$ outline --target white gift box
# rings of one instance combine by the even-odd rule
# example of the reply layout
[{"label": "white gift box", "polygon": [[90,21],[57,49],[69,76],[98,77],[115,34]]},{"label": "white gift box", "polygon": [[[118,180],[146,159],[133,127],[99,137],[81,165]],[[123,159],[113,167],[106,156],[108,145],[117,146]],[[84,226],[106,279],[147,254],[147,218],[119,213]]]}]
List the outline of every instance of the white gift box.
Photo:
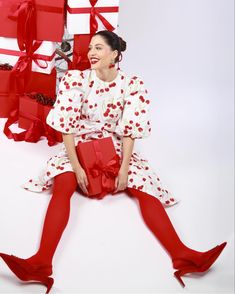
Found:
[{"label": "white gift box", "polygon": [[[46,41],[42,41],[42,43],[38,49],[33,53],[33,57],[32,66],[31,70],[35,72],[39,72],[47,74],[50,74],[55,65],[55,57],[56,43],[54,42]],[[25,51],[20,51],[16,38],[10,38],[0,37],[0,63],[2,64],[7,63],[13,66],[16,64],[20,56],[24,56],[26,55]]]},{"label": "white gift box", "polygon": [[[66,24],[69,34],[91,34],[90,27],[90,13],[92,6],[89,0],[67,0],[67,24]],[[95,6],[94,5],[94,10],[107,20],[114,28],[113,32],[117,32],[118,20],[119,0],[98,0]],[[108,29],[102,22],[98,15],[96,13],[96,20],[98,24],[98,31],[101,30]]]}]

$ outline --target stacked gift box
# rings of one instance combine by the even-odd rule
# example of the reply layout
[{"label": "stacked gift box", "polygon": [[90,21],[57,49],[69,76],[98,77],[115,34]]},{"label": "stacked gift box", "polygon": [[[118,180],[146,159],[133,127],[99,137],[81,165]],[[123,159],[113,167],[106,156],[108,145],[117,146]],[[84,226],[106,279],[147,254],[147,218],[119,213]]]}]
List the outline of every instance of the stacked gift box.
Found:
[{"label": "stacked gift box", "polygon": [[[42,0],[0,0],[0,17],[2,24],[0,28],[0,118],[8,118],[3,131],[8,138],[12,138],[16,141],[23,140],[30,142],[37,142],[41,136],[46,136],[50,146],[57,142],[62,142],[61,133],[51,129],[46,124],[46,117],[55,102],[59,81],[67,69],[78,69],[83,70],[91,67],[87,58],[88,46],[92,35],[97,31],[107,29],[116,32],[118,23],[119,0]],[[21,134],[13,134],[9,128],[12,123],[18,123],[18,126],[26,130]]]},{"label": "stacked gift box", "polygon": [[66,8],[66,26],[69,34],[74,34],[73,61],[72,67],[77,69],[83,70],[89,67],[89,62],[87,58],[88,46],[91,38],[95,32],[105,29],[112,31],[117,32],[118,22],[119,0],[68,0]]}]

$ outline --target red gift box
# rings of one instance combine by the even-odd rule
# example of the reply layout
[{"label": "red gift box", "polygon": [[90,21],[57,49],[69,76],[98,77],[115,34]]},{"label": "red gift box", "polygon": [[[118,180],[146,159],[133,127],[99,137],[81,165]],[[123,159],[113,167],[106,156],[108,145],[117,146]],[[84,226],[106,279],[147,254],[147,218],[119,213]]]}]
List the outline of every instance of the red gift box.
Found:
[{"label": "red gift box", "polygon": [[20,96],[19,105],[19,122],[18,124],[20,128],[27,129],[29,128],[32,122],[32,120],[37,118],[41,120],[42,121],[46,121],[46,118],[48,114],[52,107],[47,105],[44,105],[39,103],[34,99],[30,97],[25,95],[26,96]]},{"label": "red gift box", "polygon": [[25,93],[35,92],[44,94],[47,96],[53,97],[55,96],[56,86],[56,78],[57,76],[56,69],[53,69],[53,70],[50,75],[37,72],[31,72],[31,74],[29,80],[26,82],[25,87]]},{"label": "red gift box", "polygon": [[17,81],[11,79],[12,77],[12,70],[0,70],[0,117],[5,118],[9,117],[11,111],[19,107],[19,94],[34,92],[42,92],[46,95],[51,96],[55,96],[56,80],[56,70],[54,69],[50,75],[36,72],[31,72],[28,80],[26,81],[22,78],[17,77]]},{"label": "red gift box", "polygon": [[[32,72],[29,80],[25,86],[25,95],[20,97],[19,106],[19,121],[18,123],[20,128],[26,129],[26,130],[30,128],[32,121],[36,118],[44,123],[46,122],[46,118],[49,112],[53,107],[49,105],[44,105],[39,103],[34,99],[28,96],[29,95],[39,93],[43,93],[44,96],[48,96],[55,101],[56,97],[55,95],[56,87],[56,72],[55,68],[50,75],[34,72]],[[55,137],[57,142],[62,142],[62,134],[54,129]],[[43,126],[48,129],[50,127],[47,125]]]},{"label": "red gift box", "polygon": [[72,69],[85,70],[91,67],[88,57],[87,58],[88,49],[90,42],[92,36],[88,34],[86,35],[74,35],[73,52],[73,61],[69,69]]},{"label": "red gift box", "polygon": [[[10,90],[10,89],[14,87],[16,85],[11,85],[10,81],[12,72],[11,70],[0,70],[0,118],[7,118],[12,110],[18,107],[19,96],[18,93],[12,93],[11,97],[9,94]],[[23,82],[22,80],[18,80],[18,86],[23,89]]]},{"label": "red gift box", "polygon": [[0,17],[1,21],[0,32],[0,36],[6,37],[10,37],[17,38],[17,22],[21,20],[32,19],[32,24],[28,23],[27,26],[29,30],[33,28],[33,18],[31,18],[32,12],[32,3],[35,3],[36,13],[35,17],[36,19],[36,33],[35,40],[45,40],[57,42],[61,42],[63,37],[64,31],[64,12],[65,0],[36,0],[32,1],[16,0],[0,0]]},{"label": "red gift box", "polygon": [[[49,146],[53,146],[58,142],[62,142],[62,134],[46,124],[46,118],[52,107],[52,105],[56,98],[55,94],[56,88],[56,70],[54,69],[50,75],[36,72],[29,72],[28,78],[26,81],[24,77],[20,76],[15,77],[13,70],[4,70],[0,71],[3,75],[3,79],[4,83],[0,84],[3,88],[4,92],[4,99],[0,100],[0,110],[2,105],[6,107],[13,97],[15,101],[13,109],[11,109],[6,117],[8,117],[3,130],[4,134],[10,139],[14,139],[14,141],[23,141],[36,143],[40,138],[42,136],[46,136]],[[20,133],[13,133],[9,127],[13,124],[18,122],[20,127],[27,130]],[[17,84],[13,93],[10,90],[13,82]],[[32,95],[35,99],[28,97]],[[44,96],[53,97],[49,99]],[[16,95],[15,90],[19,91]],[[44,93],[41,95],[36,95],[36,94]],[[43,104],[51,103],[48,105],[43,105]],[[1,67],[6,68],[6,65]],[[38,103],[42,101],[42,104]],[[13,80],[12,77],[12,72],[13,74]]]},{"label": "red gift box", "polygon": [[[42,136],[46,136],[49,146],[53,146],[58,142],[62,142],[62,134],[46,124],[46,118],[48,114],[51,109],[52,108],[41,104],[29,97],[25,96],[20,96],[19,100],[20,102],[20,110],[16,109],[12,111],[8,119],[5,124],[3,131],[6,136],[10,139],[14,139],[14,141],[22,141],[34,143],[38,142]],[[24,131],[20,133],[13,133],[9,127],[21,119],[22,120],[19,126],[23,127],[22,126],[22,122],[24,127],[30,127]]]},{"label": "red gift box", "polygon": [[50,74],[53,69],[55,65],[55,59],[56,43],[48,41],[32,41],[32,47],[24,51],[19,50],[19,45],[16,38],[10,38],[0,37],[0,61],[6,63],[10,64],[11,66],[20,67],[21,71],[24,71],[24,67],[27,66],[29,71],[45,73]]},{"label": "red gift box", "polygon": [[52,108],[52,106],[40,104],[34,99],[30,97],[25,95],[26,96],[21,96],[19,102],[19,117],[18,126],[21,128],[28,130],[31,126],[33,121],[39,119],[44,124],[44,128],[47,130],[51,129],[50,130],[50,131],[54,138],[57,142],[62,142],[62,134],[59,132],[53,129],[53,132],[52,129],[46,123],[46,118],[48,114]]},{"label": "red gift box", "polygon": [[86,173],[88,179],[89,185],[87,188],[88,190],[88,197],[92,198],[101,199],[107,194],[114,191],[115,187],[115,179],[118,174],[120,167],[120,158],[116,151],[111,137],[108,137],[100,139],[95,139],[91,141],[77,143],[76,150],[79,161]]},{"label": "red gift box", "polygon": [[106,29],[110,31],[114,31],[118,24],[119,0],[114,0],[110,1],[104,0],[67,0],[67,9],[66,24],[69,34],[89,34],[89,33],[93,35],[97,30],[101,30]]}]

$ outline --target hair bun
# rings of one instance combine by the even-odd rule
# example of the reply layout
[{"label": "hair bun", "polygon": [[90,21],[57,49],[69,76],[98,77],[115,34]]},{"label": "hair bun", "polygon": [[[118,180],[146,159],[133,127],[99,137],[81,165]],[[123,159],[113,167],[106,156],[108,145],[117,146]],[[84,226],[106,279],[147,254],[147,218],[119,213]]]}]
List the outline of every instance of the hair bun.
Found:
[{"label": "hair bun", "polygon": [[126,43],[119,35],[120,49],[121,51],[125,51],[126,49]]}]

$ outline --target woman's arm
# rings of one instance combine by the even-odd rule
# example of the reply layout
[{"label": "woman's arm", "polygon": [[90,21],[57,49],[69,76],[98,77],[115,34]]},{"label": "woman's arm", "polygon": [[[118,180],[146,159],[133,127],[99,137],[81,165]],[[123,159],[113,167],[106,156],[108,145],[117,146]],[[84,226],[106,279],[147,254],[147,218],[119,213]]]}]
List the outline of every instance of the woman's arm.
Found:
[{"label": "woman's arm", "polygon": [[86,174],[84,170],[81,165],[77,156],[74,138],[74,134],[68,134],[62,133],[63,140],[65,145],[70,162],[74,171],[76,175],[79,186],[80,186],[84,193],[88,194],[87,188],[86,187],[88,186],[88,182]]},{"label": "woman's arm", "polygon": [[121,168],[128,171],[129,167],[129,164],[131,156],[133,151],[134,143],[135,139],[133,139],[130,137],[123,137],[122,141],[123,143],[123,150],[122,159]]},{"label": "woman's arm", "polygon": [[123,141],[122,139],[123,145],[123,149],[121,166],[119,171],[118,175],[115,180],[115,189],[114,193],[120,190],[125,190],[125,189],[127,186],[128,174],[129,168],[129,164],[131,156],[133,151],[134,143],[135,139],[133,139],[130,137],[123,137]]},{"label": "woman's arm", "polygon": [[73,169],[75,172],[80,169],[82,168],[77,156],[75,147],[74,136],[73,134],[68,134],[62,133],[63,140],[66,148],[69,159]]}]

